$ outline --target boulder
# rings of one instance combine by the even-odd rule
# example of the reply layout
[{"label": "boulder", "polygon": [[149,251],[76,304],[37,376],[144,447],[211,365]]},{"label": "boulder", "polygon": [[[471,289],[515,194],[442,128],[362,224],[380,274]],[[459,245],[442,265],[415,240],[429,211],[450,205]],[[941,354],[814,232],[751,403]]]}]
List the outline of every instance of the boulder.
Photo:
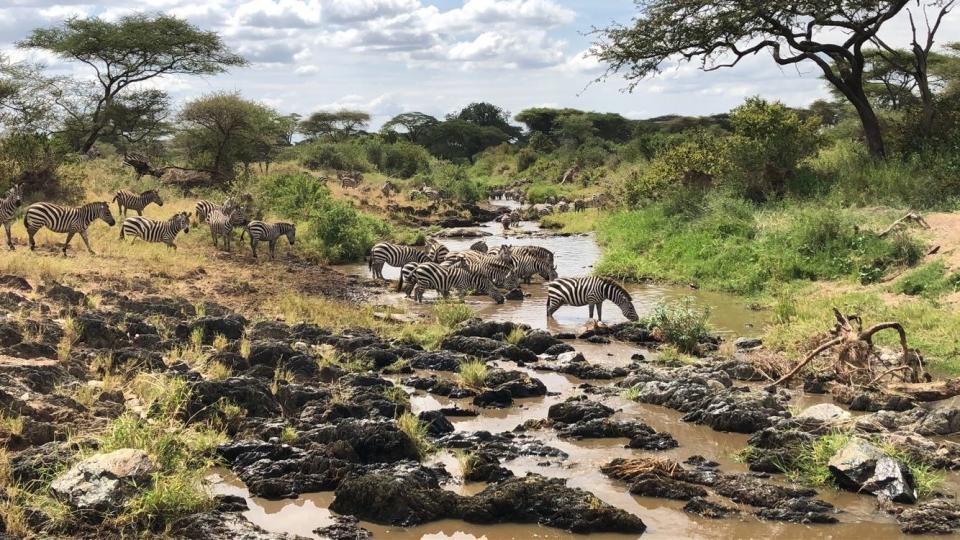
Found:
[{"label": "boulder", "polygon": [[536,354],[544,354],[550,347],[563,343],[547,332],[540,330],[529,331],[516,345],[528,349]]},{"label": "boulder", "polygon": [[246,410],[246,416],[255,417],[272,418],[280,415],[281,411],[280,405],[265,382],[259,379],[248,377],[231,377],[223,380],[202,380],[193,384],[190,398],[185,411],[186,417],[196,420],[203,420],[216,411],[216,404],[222,400],[226,400]]},{"label": "boulder", "polygon": [[914,508],[907,508],[896,517],[902,532],[909,534],[939,534],[943,535],[960,533],[960,504],[953,500],[940,498],[923,503]]},{"label": "boulder", "polygon": [[805,419],[811,419],[826,423],[841,421],[849,419],[851,414],[838,406],[830,403],[823,403],[808,407],[795,416],[796,418]]},{"label": "boulder", "polygon": [[303,537],[280,533],[268,532],[254,524],[245,517],[234,512],[227,512],[220,511],[214,512],[188,515],[173,522],[170,527],[172,538],[216,540],[303,540]]},{"label": "boulder", "polygon": [[151,475],[157,468],[144,451],[135,449],[121,449],[109,453],[94,455],[78,463],[52,482],[51,491],[57,498],[84,514],[99,516],[114,513],[122,509],[125,503],[140,490],[150,485],[152,479]]},{"label": "boulder", "polygon": [[119,348],[124,346],[127,342],[125,333],[109,324],[101,318],[93,316],[77,316],[74,321],[78,324],[80,334],[78,339],[80,343],[83,343],[92,348]]},{"label": "boulder", "polygon": [[428,433],[435,436],[443,435],[455,431],[453,424],[447,418],[442,411],[435,410],[431,411],[421,411],[418,416],[420,420],[426,424]]},{"label": "boulder", "polygon": [[188,339],[194,330],[201,329],[203,333],[203,342],[206,344],[211,344],[217,335],[222,335],[229,340],[237,340],[242,338],[246,321],[238,315],[233,315],[225,317],[221,317],[209,316],[200,318],[188,325],[179,325],[175,332],[178,339]]},{"label": "boulder", "polygon": [[741,337],[735,340],[734,344],[737,350],[743,351],[755,349],[762,346],[762,340],[758,338],[753,338]]},{"label": "boulder", "polygon": [[63,305],[74,306],[80,306],[87,296],[82,292],[56,282],[52,282],[41,287],[41,292],[48,298]]},{"label": "boulder", "polygon": [[551,405],[548,411],[548,419],[561,423],[570,424],[583,421],[609,417],[614,413],[613,409],[601,403],[581,398],[571,398],[563,402]]},{"label": "boulder", "polygon": [[630,493],[635,495],[687,501],[695,497],[707,497],[705,488],[652,473],[640,475],[630,486]]},{"label": "boulder", "polygon": [[497,390],[487,390],[480,393],[473,400],[473,405],[480,407],[502,408],[510,406],[513,402],[511,392],[506,389],[499,389]]},{"label": "boulder", "polygon": [[683,511],[694,514],[713,519],[722,519],[733,513],[737,513],[737,509],[712,502],[702,497],[693,497],[682,508]]},{"label": "boulder", "polygon": [[441,489],[436,475],[428,469],[419,468],[412,473],[405,470],[370,473],[363,475],[353,475],[345,479],[335,491],[335,498],[329,508],[338,514],[351,515],[365,521],[376,523],[406,527],[456,517],[460,497],[452,492]]},{"label": "boulder", "polygon": [[276,367],[280,362],[300,354],[289,345],[281,341],[273,340],[266,340],[251,343],[248,359],[250,366],[263,365],[272,367]]},{"label": "boulder", "polygon": [[882,495],[896,502],[911,504],[918,500],[912,476],[907,466],[887,456],[877,447],[861,439],[853,438],[832,457],[828,464],[829,470],[840,487],[851,491],[864,492],[876,495]]}]

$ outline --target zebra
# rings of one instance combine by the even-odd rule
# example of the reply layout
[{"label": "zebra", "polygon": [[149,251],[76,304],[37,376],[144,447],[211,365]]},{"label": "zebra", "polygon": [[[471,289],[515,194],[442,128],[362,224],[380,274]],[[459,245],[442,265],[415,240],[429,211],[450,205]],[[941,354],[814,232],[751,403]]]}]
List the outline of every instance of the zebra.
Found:
[{"label": "zebra", "polygon": [[358,187],[361,183],[363,179],[361,173],[357,172],[352,173],[338,173],[338,179],[342,188],[354,188]]},{"label": "zebra", "polygon": [[478,240],[472,244],[469,248],[470,251],[475,251],[481,253],[487,253],[489,248],[484,240]]},{"label": "zebra", "polygon": [[554,253],[548,249],[540,246],[528,245],[516,246],[512,247],[512,254],[517,255],[529,255],[535,258],[543,260],[548,262],[552,265],[554,262]]},{"label": "zebra", "polygon": [[417,282],[415,275],[415,271],[421,263],[417,262],[411,262],[404,265],[401,269],[399,278],[396,289],[397,292],[403,291],[408,298],[409,298]]},{"label": "zebra", "polygon": [[0,203],[0,221],[2,221],[6,234],[9,249],[14,250],[11,233],[12,222],[18,209],[22,204],[22,192],[23,194],[22,184],[16,184],[9,189]]},{"label": "zebra", "polygon": [[487,256],[500,258],[503,261],[509,263],[511,262],[511,258],[513,254],[513,249],[511,245],[504,244],[495,248],[489,249],[486,254]]},{"label": "zebra", "polygon": [[427,254],[430,261],[440,263],[448,257],[450,252],[449,248],[433,239],[428,239],[426,247]]},{"label": "zebra", "polygon": [[151,203],[155,203],[162,208],[163,202],[159,194],[156,190],[148,190],[138,195],[129,191],[119,190],[116,193],[112,201],[117,203],[118,209],[118,214],[121,213],[125,217],[128,209],[135,210],[139,216],[143,216],[143,210]]},{"label": "zebra", "polygon": [[66,233],[67,237],[62,249],[63,255],[66,256],[67,248],[75,234],[79,234],[83,240],[90,254],[96,255],[89,243],[87,230],[93,221],[99,218],[111,226],[116,224],[107,202],[100,201],[86,204],[80,207],[67,207],[45,202],[34,203],[28,207],[24,217],[24,224],[28,232],[29,244],[32,252],[36,247],[34,236],[41,228],[46,227],[55,233]]},{"label": "zebra", "polygon": [[471,272],[491,280],[496,286],[508,289],[513,289],[519,287],[519,280],[516,274],[512,262],[505,261],[497,257],[484,256],[478,259],[462,259],[464,267]]},{"label": "zebra", "polygon": [[225,203],[219,205],[207,200],[199,200],[196,205],[195,210],[195,215],[197,219],[197,224],[202,223],[208,219],[208,217],[213,210],[218,209],[222,210],[228,207],[234,207],[238,204],[232,197],[228,197],[224,202]]},{"label": "zebra", "polygon": [[[257,258],[256,246],[260,241],[265,241],[269,242],[270,260],[274,259],[276,246],[278,239],[282,236],[286,236],[290,245],[294,245],[296,229],[294,224],[284,222],[268,223],[259,220],[249,221],[244,231],[250,236],[251,248],[254,258]],[[241,234],[241,241],[243,238],[243,231]]]},{"label": "zebra", "polygon": [[551,281],[557,279],[558,275],[555,266],[549,261],[526,254],[521,254],[517,255],[513,255],[512,260],[514,268],[514,274],[525,283],[529,284],[533,275],[538,274],[546,281]]},{"label": "zebra", "polygon": [[181,230],[189,234],[190,216],[188,212],[179,212],[167,221],[154,220],[140,216],[127,218],[121,224],[120,237],[122,241],[127,235],[140,238],[148,242],[163,242],[170,248],[177,249],[174,240]]},{"label": "zebra", "polygon": [[222,208],[214,208],[207,217],[215,249],[218,247],[218,237],[223,237],[224,249],[229,252],[233,228],[246,225],[249,222],[242,207],[237,206],[234,204],[229,204]]},{"label": "zebra", "polygon": [[435,263],[423,263],[418,266],[415,271],[416,284],[413,290],[413,295],[415,300],[422,303],[425,290],[437,290],[443,298],[448,298],[450,289],[457,289],[461,301],[469,289],[483,292],[493,298],[497,304],[502,304],[505,299],[503,295],[494,285],[490,279],[472,272],[459,265],[445,267]]},{"label": "zebra", "polygon": [[401,268],[406,264],[410,262],[426,262],[430,261],[430,255],[427,249],[419,247],[409,246],[383,242],[375,245],[371,250],[368,260],[368,269],[371,271],[374,278],[384,280],[382,272],[384,264]]},{"label": "zebra", "polygon": [[546,312],[548,318],[563,305],[580,306],[589,305],[589,318],[593,318],[594,306],[597,312],[597,319],[602,320],[602,304],[604,300],[610,300],[620,308],[626,318],[632,321],[638,321],[639,317],[628,292],[621,286],[612,280],[599,277],[582,277],[578,278],[563,278],[552,281],[548,286],[548,294]]}]

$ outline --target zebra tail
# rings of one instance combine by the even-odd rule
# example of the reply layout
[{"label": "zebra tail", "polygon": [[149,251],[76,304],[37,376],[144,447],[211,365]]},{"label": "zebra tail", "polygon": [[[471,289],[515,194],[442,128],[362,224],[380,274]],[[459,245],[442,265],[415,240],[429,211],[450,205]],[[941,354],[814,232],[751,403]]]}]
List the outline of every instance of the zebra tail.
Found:
[{"label": "zebra tail", "polygon": [[115,195],[113,199],[112,198],[111,202],[116,202],[118,197],[118,195]]},{"label": "zebra tail", "polygon": [[403,282],[404,282],[402,269],[397,283],[396,292],[399,292],[403,290]]}]

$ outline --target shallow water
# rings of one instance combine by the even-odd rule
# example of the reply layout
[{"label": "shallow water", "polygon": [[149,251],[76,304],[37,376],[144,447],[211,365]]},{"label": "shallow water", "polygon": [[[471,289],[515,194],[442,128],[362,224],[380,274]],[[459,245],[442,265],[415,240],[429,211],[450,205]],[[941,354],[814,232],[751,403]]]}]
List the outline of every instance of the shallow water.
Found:
[{"label": "shallow water", "polygon": [[[705,427],[683,422],[680,413],[662,407],[632,402],[617,396],[599,399],[617,410],[617,418],[637,418],[658,430],[671,433],[681,445],[666,452],[649,452],[624,448],[626,438],[578,441],[559,439],[552,430],[527,432],[540,440],[569,454],[569,459],[559,461],[527,456],[502,464],[519,476],[530,472],[567,479],[570,486],[583,488],[610,504],[639,515],[648,526],[644,539],[831,539],[860,538],[883,540],[903,537],[892,517],[876,510],[874,498],[822,488],[818,495],[844,511],[838,515],[840,525],[805,525],[759,521],[749,513],[756,510],[743,506],[741,516],[716,521],[682,512],[683,502],[632,496],[623,483],[604,477],[598,468],[613,458],[649,455],[681,461],[698,454],[719,462],[723,471],[747,471],[732,456],[746,444],[747,435],[716,432]],[[251,508],[244,515],[266,530],[319,538],[312,530],[332,523],[332,513],[327,509],[334,497],[332,492],[304,495],[292,500],[271,501],[253,497],[230,471],[218,471],[214,491],[244,496]],[[506,409],[486,409],[476,418],[449,418],[458,431],[486,430],[496,432],[511,430],[527,420],[545,418],[549,406],[578,393],[577,387],[585,382],[574,377],[550,372],[538,372],[505,363],[505,369],[522,369],[542,381],[553,395],[519,400]],[[379,538],[403,540],[426,539],[572,539],[585,537],[533,524],[474,525],[450,519],[412,528],[386,527],[368,523],[361,524]],[[762,330],[764,316],[730,297],[685,288],[635,284],[628,287],[640,312],[646,312],[662,299],[693,296],[698,303],[712,307],[711,323],[717,331],[735,335],[756,335]],[[574,331],[587,320],[586,308],[562,308],[553,322],[546,319],[544,286],[540,282],[523,289],[533,295],[521,302],[509,302],[499,307],[483,296],[467,299],[483,318],[509,320],[555,331]],[[499,224],[488,224],[484,228],[495,235],[486,238],[491,247],[502,243],[542,245],[554,251],[560,276],[586,275],[601,253],[591,236],[560,237],[504,236]],[[617,342],[605,345],[570,341],[589,361],[611,367],[629,364],[632,353],[651,353],[631,344]],[[470,399],[452,400],[408,389],[414,413],[456,404],[470,409]],[[430,307],[418,305],[396,293],[385,293],[380,300],[425,315]],[[474,495],[486,486],[481,483],[463,485],[456,481],[444,487],[463,495]],[[456,459],[447,451],[434,456],[456,479],[460,469]],[[799,395],[792,405],[801,408],[831,400],[826,395]],[[958,473],[951,473],[942,491],[957,494],[960,483]],[[444,239],[451,250],[467,249],[475,239]],[[613,322],[623,320],[617,308],[608,303],[604,321]],[[368,276],[365,265],[342,266],[341,271]],[[593,534],[590,539],[623,540],[635,535]],[[523,223],[519,230],[537,234],[535,224]],[[396,279],[397,269],[386,268],[385,277]],[[613,384],[609,381],[588,381],[594,385]],[[430,373],[442,377],[453,377],[451,373]]]}]

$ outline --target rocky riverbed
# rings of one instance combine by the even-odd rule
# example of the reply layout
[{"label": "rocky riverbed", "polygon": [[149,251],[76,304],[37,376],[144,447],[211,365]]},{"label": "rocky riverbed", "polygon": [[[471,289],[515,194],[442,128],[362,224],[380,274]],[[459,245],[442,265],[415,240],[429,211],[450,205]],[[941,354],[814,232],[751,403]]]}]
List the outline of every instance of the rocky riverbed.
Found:
[{"label": "rocky riverbed", "polygon": [[[659,344],[649,329],[626,324],[598,327],[585,334],[553,333],[509,322],[470,320],[451,332],[434,351],[363,328],[338,331],[295,321],[249,320],[245,315],[216,304],[109,290],[79,290],[56,283],[30,283],[14,275],[0,278],[5,314],[0,323],[0,409],[7,420],[0,439],[9,456],[10,482],[19,486],[48,485],[53,496],[74,510],[70,519],[47,531],[52,535],[98,538],[120,535],[121,529],[103,529],[103,512],[124,505],[148,479],[157,459],[128,449],[102,455],[86,440],[125,414],[148,414],[124,387],[104,389],[104,376],[128,378],[151,372],[186,381],[189,394],[180,416],[187,426],[215,421],[229,437],[216,451],[220,469],[211,470],[209,490],[220,495],[209,510],[176,518],[174,536],[216,538],[363,537],[365,531],[407,539],[440,532],[500,538],[592,533],[625,537],[832,536],[854,534],[885,538],[908,534],[957,532],[960,509],[950,496],[958,486],[956,475],[917,502],[916,483],[900,460],[889,457],[885,444],[945,471],[960,468],[960,406],[906,401],[897,410],[853,414],[826,395],[803,395],[801,390],[763,391],[762,375],[743,353],[721,358],[716,352],[689,365],[666,366],[649,360]],[[841,428],[850,439],[829,467],[839,489],[792,484],[778,471],[811,441]],[[228,376],[212,377],[182,356],[198,335],[203,354],[230,368]],[[478,360],[490,368],[482,385],[464,385],[456,373],[465,362]],[[423,423],[424,439],[412,436],[399,419],[411,411]],[[37,532],[53,527],[41,508],[26,515]],[[64,333],[78,332],[69,355],[61,354]],[[218,405],[227,401],[243,412],[226,419]],[[717,340],[709,338],[701,349],[715,352]]]}]

